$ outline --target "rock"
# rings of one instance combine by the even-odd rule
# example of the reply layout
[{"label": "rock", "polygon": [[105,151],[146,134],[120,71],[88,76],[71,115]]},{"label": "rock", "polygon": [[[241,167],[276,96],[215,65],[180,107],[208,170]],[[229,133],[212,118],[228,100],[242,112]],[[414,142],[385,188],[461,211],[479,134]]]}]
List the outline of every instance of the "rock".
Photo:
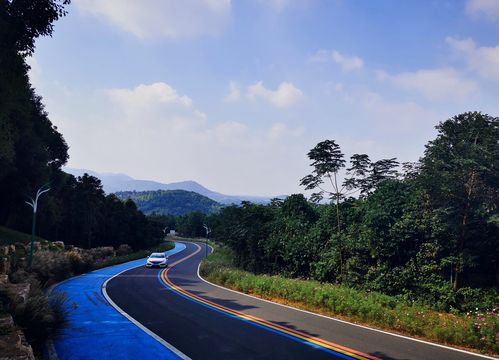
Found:
[{"label": "rock", "polygon": [[35,360],[32,348],[27,342],[23,332],[19,330],[13,330],[0,336],[0,360],[10,360],[14,359],[25,360]]},{"label": "rock", "polygon": [[8,275],[6,274],[1,274],[0,277],[0,285],[2,285],[6,286],[8,284],[9,280]]},{"label": "rock", "polygon": [[11,269],[11,263],[8,257],[0,257],[0,274],[9,274]]},{"label": "rock", "polygon": [[24,305],[27,301],[29,296],[30,289],[31,287],[29,283],[21,283],[17,284],[11,284],[9,287],[12,291],[13,294],[17,300],[16,302],[23,303]]},{"label": "rock", "polygon": [[65,249],[65,245],[64,242],[60,241],[55,241],[51,243],[53,244],[53,245],[59,249],[63,250]]},{"label": "rock", "polygon": [[7,256],[9,255],[10,246],[4,246],[0,247],[0,257]]},{"label": "rock", "polygon": [[73,252],[80,254],[84,252],[84,250],[85,249],[81,248],[75,246],[70,250]]},{"label": "rock", "polygon": [[0,329],[2,329],[5,331],[10,329],[14,329],[14,322],[12,316],[9,314],[1,317],[0,318]]}]

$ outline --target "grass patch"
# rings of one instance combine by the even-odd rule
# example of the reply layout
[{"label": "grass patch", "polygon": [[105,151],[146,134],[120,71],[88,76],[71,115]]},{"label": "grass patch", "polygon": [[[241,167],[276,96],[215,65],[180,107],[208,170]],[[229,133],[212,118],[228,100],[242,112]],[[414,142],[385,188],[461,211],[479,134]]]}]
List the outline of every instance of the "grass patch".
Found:
[{"label": "grass patch", "polygon": [[200,269],[201,275],[210,281],[229,288],[326,315],[343,318],[355,322],[426,339],[433,341],[476,349],[482,352],[498,354],[499,348],[496,337],[499,330],[499,306],[492,309],[481,309],[463,314],[454,314],[438,312],[426,306],[408,303],[396,297],[374,292],[361,291],[344,286],[330,284],[309,280],[290,279],[279,276],[257,275],[236,269],[232,263],[233,256],[229,249],[222,247],[216,247],[216,251],[205,260]]},{"label": "grass patch", "polygon": [[[31,239],[31,235],[8,228],[0,226],[0,245],[9,245],[17,243],[21,243],[26,244],[30,243]],[[49,241],[45,239],[35,236],[35,241],[43,243],[49,243]]]}]

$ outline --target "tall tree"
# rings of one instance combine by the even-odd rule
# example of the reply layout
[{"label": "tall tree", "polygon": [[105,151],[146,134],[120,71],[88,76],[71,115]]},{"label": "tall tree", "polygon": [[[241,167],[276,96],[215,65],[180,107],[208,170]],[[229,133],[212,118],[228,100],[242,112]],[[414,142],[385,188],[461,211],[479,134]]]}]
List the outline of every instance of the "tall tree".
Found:
[{"label": "tall tree", "polygon": [[29,82],[28,73],[29,67],[24,59],[33,53],[36,38],[52,34],[54,21],[65,14],[64,8],[70,1],[44,0],[0,0],[0,148],[0,196],[2,203],[0,210],[0,223],[23,230],[23,220],[26,216],[24,202],[26,195],[53,177],[53,172],[67,161],[67,146],[61,135],[49,120],[41,102],[40,97],[36,95]]},{"label": "tall tree", "polygon": [[80,214],[83,227],[83,233],[85,237],[86,247],[91,248],[93,244],[93,240],[101,217],[105,198],[101,182],[98,178],[89,175],[85,173],[82,177],[78,177],[76,188],[76,201],[77,213]]},{"label": "tall tree", "polygon": [[[428,143],[422,162],[421,180],[434,206],[445,210],[447,230],[453,240],[448,245],[450,257],[454,259],[452,266],[452,283],[455,290],[461,286],[462,276],[466,270],[478,265],[479,253],[489,249],[497,255],[499,232],[498,222],[494,221],[498,214],[499,194],[499,119],[479,112],[468,112],[456,116],[437,125],[438,135],[436,139]],[[497,256],[495,270],[497,274]]]},{"label": "tall tree", "polygon": [[[317,144],[307,155],[312,162],[311,165],[313,169],[312,173],[301,179],[300,183],[307,190],[314,190],[319,189],[319,191],[312,194],[311,199],[318,202],[323,199],[324,195],[327,195],[329,199],[334,200],[336,205],[337,229],[337,233],[340,234],[340,222],[339,203],[343,195],[343,191],[345,187],[338,182],[338,173],[345,165],[344,155],[341,151],[339,145],[333,140],[326,140]],[[328,183],[329,191],[324,185],[325,180]]]},{"label": "tall tree", "polygon": [[360,190],[360,197],[365,198],[369,194],[370,188],[370,183],[369,179],[372,165],[368,155],[364,154],[355,154],[351,156],[350,161],[351,166],[347,170],[347,174],[349,177],[345,179],[344,186],[349,190],[357,189]]},{"label": "tall tree", "polygon": [[2,26],[0,26],[0,31],[3,47],[17,51],[20,55],[31,55],[34,51],[36,38],[40,36],[51,36],[53,31],[53,23],[61,17],[66,16],[65,6],[69,4],[71,0],[0,0],[0,19]]},{"label": "tall tree", "polygon": [[398,178],[399,174],[396,168],[399,166],[399,162],[394,157],[389,159],[382,159],[370,164],[370,174],[368,180],[368,193],[372,193],[380,184],[386,180]]}]

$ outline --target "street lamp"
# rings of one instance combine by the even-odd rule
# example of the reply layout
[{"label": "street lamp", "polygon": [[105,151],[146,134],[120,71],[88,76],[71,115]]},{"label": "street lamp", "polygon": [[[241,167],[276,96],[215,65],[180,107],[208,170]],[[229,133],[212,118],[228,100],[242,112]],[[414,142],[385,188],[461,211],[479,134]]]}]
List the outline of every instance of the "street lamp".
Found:
[{"label": "street lamp", "polygon": [[49,185],[48,183],[43,185],[43,186],[39,188],[36,194],[35,199],[31,198],[30,197],[30,201],[26,201],[26,205],[27,204],[33,208],[32,234],[31,239],[31,244],[29,260],[29,268],[31,269],[33,257],[34,247],[35,228],[36,224],[36,217],[38,201],[39,197],[44,193],[49,191],[51,189],[47,186]]},{"label": "street lamp", "polygon": [[209,234],[211,231],[211,229],[205,224],[203,224],[203,226],[206,232],[205,249],[205,259],[207,256],[208,251],[208,247],[207,243]]}]

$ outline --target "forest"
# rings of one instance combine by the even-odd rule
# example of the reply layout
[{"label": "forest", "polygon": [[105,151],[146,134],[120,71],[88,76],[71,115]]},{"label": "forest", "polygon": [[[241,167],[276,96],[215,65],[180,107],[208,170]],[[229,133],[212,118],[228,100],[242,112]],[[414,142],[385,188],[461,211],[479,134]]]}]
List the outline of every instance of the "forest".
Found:
[{"label": "forest", "polygon": [[121,191],[115,193],[117,197],[124,201],[129,199],[133,201],[141,211],[148,215],[153,213],[179,216],[194,212],[209,213],[215,211],[220,208],[220,204],[209,198],[192,191],[178,190],[158,190],[156,191]]},{"label": "forest", "polygon": [[[193,221],[189,234],[203,235],[202,222],[212,227],[212,238],[232,249],[237,267],[258,274],[280,274],[289,277],[315,280],[398,296],[410,301],[419,301],[441,310],[467,311],[476,308],[493,308],[498,303],[499,265],[499,221],[498,210],[499,174],[499,119],[479,112],[467,112],[439,123],[437,137],[426,145],[426,149],[419,162],[400,164],[394,158],[371,161],[367,154],[352,154],[348,165],[338,144],[332,140],[326,140],[316,145],[308,154],[313,171],[299,182],[307,189],[314,191],[309,202],[302,194],[290,195],[285,201],[276,199],[269,205],[244,204],[224,208],[218,213]],[[180,219],[185,229],[185,217]]]},{"label": "forest", "polygon": [[86,175],[77,178],[64,172],[60,169],[68,160],[68,145],[62,135],[49,119],[42,100],[29,81],[27,60],[34,52],[36,39],[41,36],[52,36],[54,22],[65,15],[65,7],[70,1],[48,1],[19,2],[1,1],[0,6],[0,173],[0,225],[25,232],[31,232],[32,210],[25,202],[35,195],[37,190],[44,185],[51,189],[40,198],[37,217],[37,235],[52,241],[60,240],[66,243],[86,248],[127,243],[135,249],[148,247],[162,238],[162,229],[157,227],[140,212],[132,201],[123,202],[113,195],[105,195],[99,179]]}]

